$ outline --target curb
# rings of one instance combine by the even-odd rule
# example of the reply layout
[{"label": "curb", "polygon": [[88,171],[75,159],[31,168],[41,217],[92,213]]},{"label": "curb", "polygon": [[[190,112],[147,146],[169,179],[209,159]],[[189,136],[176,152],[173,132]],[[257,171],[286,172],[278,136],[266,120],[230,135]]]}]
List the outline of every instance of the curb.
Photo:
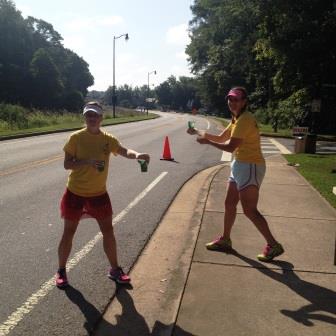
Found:
[{"label": "curb", "polygon": [[121,287],[116,293],[93,334],[97,336],[150,334],[170,336],[174,329],[184,291],[190,270],[193,255],[203,216],[204,209],[213,179],[226,164],[205,169],[189,179],[182,187],[167,210],[161,221],[130,272],[136,290],[129,291]]}]

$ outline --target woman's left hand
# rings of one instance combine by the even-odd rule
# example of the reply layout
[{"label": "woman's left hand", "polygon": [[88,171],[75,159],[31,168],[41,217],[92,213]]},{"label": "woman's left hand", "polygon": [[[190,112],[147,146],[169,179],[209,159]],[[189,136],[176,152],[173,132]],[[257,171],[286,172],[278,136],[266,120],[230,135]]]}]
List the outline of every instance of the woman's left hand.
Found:
[{"label": "woman's left hand", "polygon": [[150,161],[150,155],[146,153],[139,153],[136,158],[139,160],[145,160],[148,164]]},{"label": "woman's left hand", "polygon": [[202,136],[198,136],[200,137],[196,137],[198,138],[196,139],[198,143],[203,144],[209,144],[209,140]]}]

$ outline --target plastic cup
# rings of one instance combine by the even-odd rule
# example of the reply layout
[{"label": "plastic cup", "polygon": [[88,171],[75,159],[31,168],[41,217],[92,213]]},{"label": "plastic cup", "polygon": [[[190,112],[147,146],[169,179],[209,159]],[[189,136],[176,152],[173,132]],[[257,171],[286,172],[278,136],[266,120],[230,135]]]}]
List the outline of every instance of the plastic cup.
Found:
[{"label": "plastic cup", "polygon": [[139,165],[140,163],[141,172],[147,172],[148,170],[148,165],[146,161],[144,160],[138,160]]},{"label": "plastic cup", "polygon": [[188,128],[193,129],[195,128],[195,121],[191,120],[193,121],[188,121]]},{"label": "plastic cup", "polygon": [[104,170],[105,165],[105,161],[103,160],[99,161],[98,162],[97,169],[99,172],[103,172]]}]

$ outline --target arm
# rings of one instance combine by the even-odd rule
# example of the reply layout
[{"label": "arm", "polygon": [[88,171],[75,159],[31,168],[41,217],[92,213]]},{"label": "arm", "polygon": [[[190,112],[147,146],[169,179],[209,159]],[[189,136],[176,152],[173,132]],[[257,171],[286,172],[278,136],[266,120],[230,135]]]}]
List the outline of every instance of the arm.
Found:
[{"label": "arm", "polygon": [[140,153],[131,149],[128,149],[120,145],[119,146],[117,152],[120,155],[126,158],[130,159],[134,159],[145,160],[148,164],[150,160],[150,158],[149,154],[145,153]]},{"label": "arm", "polygon": [[91,166],[95,168],[96,166],[96,160],[79,160],[70,154],[66,152],[65,151],[64,164],[64,168],[67,170],[74,170],[80,168],[84,166]]},{"label": "arm", "polygon": [[189,128],[187,131],[188,134],[196,134],[201,137],[211,141],[219,143],[223,143],[229,140],[231,132],[230,129],[230,125],[226,127],[222,133],[218,135],[214,135],[210,133],[208,133],[203,130],[199,130],[195,128],[193,129]]},{"label": "arm", "polygon": [[238,147],[242,144],[243,140],[244,139],[236,138],[230,138],[230,140],[228,144],[220,143],[212,141],[202,137],[198,137],[197,140],[200,144],[209,144],[219,149],[224,151],[231,152],[231,153]]}]

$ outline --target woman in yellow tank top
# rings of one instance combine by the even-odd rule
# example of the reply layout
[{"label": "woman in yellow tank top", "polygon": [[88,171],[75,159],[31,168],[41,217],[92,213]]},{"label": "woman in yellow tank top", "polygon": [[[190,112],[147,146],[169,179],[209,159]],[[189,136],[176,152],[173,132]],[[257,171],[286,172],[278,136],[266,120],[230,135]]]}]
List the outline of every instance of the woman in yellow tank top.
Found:
[{"label": "woman in yellow tank top", "polygon": [[84,106],[83,113],[86,125],[84,129],[72,133],[64,147],[64,168],[70,171],[66,190],[61,201],[61,216],[64,220],[64,229],[58,250],[59,267],[56,276],[55,283],[58,288],[62,289],[68,287],[68,280],[66,270],[66,264],[71,251],[72,241],[81,218],[91,217],[96,219],[102,233],[104,250],[111,266],[108,274],[109,278],[121,284],[130,282],[130,278],[122,269],[118,263],[116,244],[112,223],[112,217],[113,213],[110,199],[106,189],[106,183],[108,174],[110,154],[119,155],[129,159],[145,160],[149,164],[150,156],[146,153],[142,153],[126,148],[112,135],[99,129],[103,118],[103,108],[98,102],[89,102]]},{"label": "woman in yellow tank top", "polygon": [[201,144],[209,144],[221,150],[232,153],[231,172],[228,182],[227,194],[225,200],[224,231],[222,235],[213,241],[206,244],[206,248],[210,250],[222,250],[226,251],[232,249],[232,243],[230,238],[231,232],[236,216],[237,205],[240,199],[244,213],[254,224],[265,239],[267,244],[263,252],[256,257],[261,261],[269,261],[282,254],[284,250],[281,244],[276,241],[269,228],[267,221],[257,208],[259,196],[259,189],[265,174],[266,169],[265,162],[261,151],[259,130],[255,118],[251,113],[247,111],[247,93],[244,87],[236,87],[231,89],[226,97],[232,116],[232,120],[228,127],[219,135],[214,135],[202,130],[190,128],[186,131],[190,134],[198,134],[197,141]]}]

